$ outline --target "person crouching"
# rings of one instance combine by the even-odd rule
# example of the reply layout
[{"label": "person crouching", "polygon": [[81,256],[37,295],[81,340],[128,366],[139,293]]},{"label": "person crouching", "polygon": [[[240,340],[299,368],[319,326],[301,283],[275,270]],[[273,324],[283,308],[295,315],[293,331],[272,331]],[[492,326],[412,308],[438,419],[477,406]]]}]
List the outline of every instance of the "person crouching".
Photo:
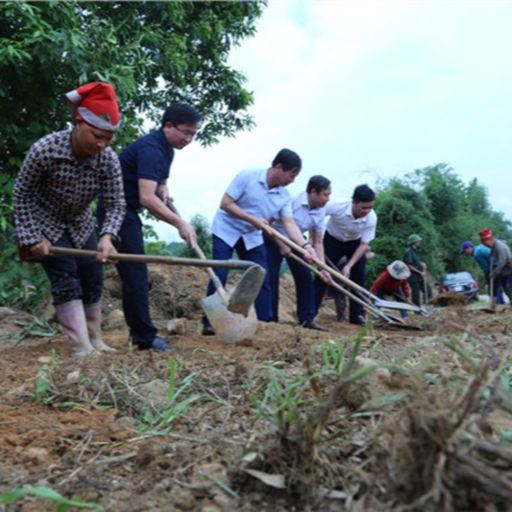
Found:
[{"label": "person crouching", "polygon": [[[396,260],[389,264],[386,268],[378,277],[370,288],[371,293],[382,299],[387,295],[390,295],[406,303],[410,303],[410,290],[407,280],[410,276],[411,273],[407,265],[402,260]],[[407,310],[401,310],[401,316],[404,318],[408,316]]]}]

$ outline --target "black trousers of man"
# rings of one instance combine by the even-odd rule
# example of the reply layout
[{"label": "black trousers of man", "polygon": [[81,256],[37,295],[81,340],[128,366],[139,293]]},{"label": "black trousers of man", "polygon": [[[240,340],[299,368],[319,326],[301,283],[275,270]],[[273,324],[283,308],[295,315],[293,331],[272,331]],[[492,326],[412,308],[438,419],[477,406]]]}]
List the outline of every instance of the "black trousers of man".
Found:
[{"label": "black trousers of man", "polygon": [[[347,257],[348,262],[361,243],[361,239],[350,241],[340,241],[335,238],[326,232],[323,240],[325,256],[332,262],[338,262],[343,256]],[[350,279],[360,286],[364,287],[365,281],[366,257],[363,255],[355,265],[351,269]],[[349,300],[349,321],[355,323],[360,323],[360,319],[364,317],[364,308],[355,301]],[[319,277],[315,277],[315,300],[317,313],[321,303],[327,286]]]}]

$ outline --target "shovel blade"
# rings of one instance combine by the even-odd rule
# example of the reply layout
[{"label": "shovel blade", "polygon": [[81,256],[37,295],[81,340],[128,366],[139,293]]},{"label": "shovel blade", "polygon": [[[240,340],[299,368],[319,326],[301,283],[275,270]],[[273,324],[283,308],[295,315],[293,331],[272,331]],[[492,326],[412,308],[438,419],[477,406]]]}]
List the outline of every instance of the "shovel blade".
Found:
[{"label": "shovel blade", "polygon": [[392,309],[405,310],[417,312],[421,312],[421,307],[411,304],[405,302],[391,301],[386,300],[382,299],[376,299],[375,302],[375,306],[381,308]]},{"label": "shovel blade", "polygon": [[229,292],[230,296],[227,307],[229,311],[243,315],[247,317],[255,300],[259,293],[265,277],[265,270],[259,265],[253,265],[243,274],[239,282],[235,288]]},{"label": "shovel blade", "polygon": [[257,327],[257,319],[254,307],[251,307],[246,316],[229,311],[219,294],[215,293],[201,300],[203,309],[216,334],[221,341],[228,343],[234,343],[250,337],[256,333]]}]

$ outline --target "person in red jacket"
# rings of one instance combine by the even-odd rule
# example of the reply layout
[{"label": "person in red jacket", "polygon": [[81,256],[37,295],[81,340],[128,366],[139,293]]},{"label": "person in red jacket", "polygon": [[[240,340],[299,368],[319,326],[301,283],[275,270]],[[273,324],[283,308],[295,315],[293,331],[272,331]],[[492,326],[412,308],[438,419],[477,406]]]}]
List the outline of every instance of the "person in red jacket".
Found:
[{"label": "person in red jacket", "polygon": [[[407,280],[410,275],[410,271],[408,267],[403,261],[396,260],[389,264],[386,268],[378,277],[370,288],[371,293],[380,298],[384,298],[385,295],[391,295],[405,302],[410,303],[410,290]],[[402,317],[407,317],[407,310],[401,310]]]}]

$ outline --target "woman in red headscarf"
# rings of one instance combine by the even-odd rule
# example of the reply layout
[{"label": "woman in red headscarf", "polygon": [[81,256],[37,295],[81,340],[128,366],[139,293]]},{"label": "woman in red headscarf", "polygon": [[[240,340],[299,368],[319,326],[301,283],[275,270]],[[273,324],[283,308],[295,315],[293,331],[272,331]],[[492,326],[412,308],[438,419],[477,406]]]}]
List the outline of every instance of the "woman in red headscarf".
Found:
[{"label": "woman in red headscarf", "polygon": [[[98,351],[114,351],[101,340],[101,299],[103,275],[101,263],[116,253],[113,243],[124,217],[125,209],[121,170],[117,155],[109,147],[115,132],[121,122],[115,90],[110,83],[92,82],[66,94],[76,121],[74,129],[55,132],[43,137],[32,145],[23,163],[14,187],[14,211],[17,234],[22,254],[40,261],[49,278],[57,317],[70,339],[73,355],[85,356]],[[61,255],[49,256],[51,246],[93,249],[99,252],[98,259],[87,259]],[[103,196],[106,215],[99,232],[99,242],[96,236],[94,219],[90,204],[101,192]]]}]

